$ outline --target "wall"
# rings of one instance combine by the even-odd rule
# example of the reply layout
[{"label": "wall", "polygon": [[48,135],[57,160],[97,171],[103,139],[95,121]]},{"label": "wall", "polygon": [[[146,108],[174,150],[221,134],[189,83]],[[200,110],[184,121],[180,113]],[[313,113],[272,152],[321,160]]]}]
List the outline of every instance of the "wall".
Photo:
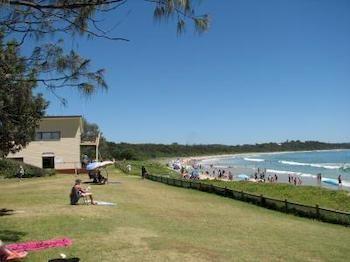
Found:
[{"label": "wall", "polygon": [[9,154],[7,158],[21,158],[22,156],[24,162],[38,167],[42,167],[42,159],[43,155],[55,155],[55,169],[68,169],[81,168],[80,153],[81,131],[80,126],[81,120],[78,116],[74,118],[43,118],[37,131],[41,132],[50,131],[61,131],[61,136],[60,140],[54,141],[32,141],[24,148],[21,151],[14,154]]}]

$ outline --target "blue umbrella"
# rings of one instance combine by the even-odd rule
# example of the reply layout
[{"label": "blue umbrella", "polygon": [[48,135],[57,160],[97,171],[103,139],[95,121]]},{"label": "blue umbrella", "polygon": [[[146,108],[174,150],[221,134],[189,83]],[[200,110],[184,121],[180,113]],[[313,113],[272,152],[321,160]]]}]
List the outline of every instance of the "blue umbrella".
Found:
[{"label": "blue umbrella", "polygon": [[249,180],[249,176],[245,174],[239,174],[237,177],[242,180]]},{"label": "blue umbrella", "polygon": [[100,167],[100,162],[91,162],[93,163],[89,163],[86,167],[86,170],[89,171],[94,170]]}]

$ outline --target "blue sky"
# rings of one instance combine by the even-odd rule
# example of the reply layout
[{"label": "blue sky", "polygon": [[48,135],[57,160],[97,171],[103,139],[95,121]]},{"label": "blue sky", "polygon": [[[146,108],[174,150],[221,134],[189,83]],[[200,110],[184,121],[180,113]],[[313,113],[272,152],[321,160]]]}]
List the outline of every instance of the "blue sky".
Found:
[{"label": "blue sky", "polygon": [[185,35],[177,37],[175,23],[154,24],[152,5],[132,0],[122,9],[106,18],[110,25],[121,21],[112,34],[130,39],[129,43],[97,39],[91,40],[80,39],[66,40],[66,47],[75,47],[82,55],[91,58],[96,68],[105,68],[109,88],[108,92],[100,92],[86,99],[77,92],[66,89],[61,90],[60,94],[68,99],[68,105],[64,107],[46,91],[45,96],[52,101],[47,113],[56,115],[81,114],[99,125],[107,139],[118,142],[189,143],[213,143],[232,144],[255,143],[293,139],[335,142],[350,141],[350,0],[245,0],[225,1],[203,0],[199,10],[212,15],[212,24],[209,32],[201,36],[195,35],[189,27]]}]

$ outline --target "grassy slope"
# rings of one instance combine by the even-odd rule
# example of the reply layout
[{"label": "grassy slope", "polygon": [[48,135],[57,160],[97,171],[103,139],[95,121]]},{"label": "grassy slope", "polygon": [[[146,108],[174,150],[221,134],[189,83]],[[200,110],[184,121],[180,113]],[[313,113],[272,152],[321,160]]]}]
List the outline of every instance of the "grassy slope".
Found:
[{"label": "grassy slope", "polygon": [[84,206],[69,206],[67,196],[74,177],[61,175],[53,177],[32,179],[21,182],[14,180],[0,180],[0,208],[9,208],[26,211],[24,213],[0,217],[0,237],[4,240],[21,240],[46,239],[62,236],[69,236],[75,241],[71,248],[53,249],[31,253],[27,261],[45,261],[49,258],[59,257],[59,253],[80,257],[84,261],[234,261],[346,261],[350,255],[350,228],[318,222],[268,210],[244,203],[197,191],[171,187],[134,176],[119,175],[115,173],[109,176],[111,180],[121,182],[102,186],[91,186],[97,200],[116,202],[118,207]]},{"label": "grassy slope", "polygon": [[[313,186],[297,186],[286,184],[265,183],[238,182],[212,181],[206,180],[208,181],[200,181],[203,183],[207,183],[240,191],[242,191],[259,195],[262,194],[269,197],[283,200],[287,199],[290,201],[313,206],[317,204],[321,207],[350,212],[350,193],[347,191],[332,190]],[[131,161],[125,162],[131,164],[133,168],[131,174],[136,175],[140,175],[141,166],[144,165],[151,174],[160,175],[168,174],[170,177],[181,178],[176,172],[170,170],[163,164],[156,160],[153,161]]]},{"label": "grassy slope", "polygon": [[262,194],[265,196],[267,196],[278,199],[287,199],[290,201],[310,205],[314,205],[318,204],[318,206],[332,209],[345,211],[350,212],[350,195],[348,191],[343,191],[333,190],[311,186],[295,186],[287,184],[261,183],[243,182],[207,181],[208,183],[223,187],[234,189],[234,190],[247,192],[259,195]]}]

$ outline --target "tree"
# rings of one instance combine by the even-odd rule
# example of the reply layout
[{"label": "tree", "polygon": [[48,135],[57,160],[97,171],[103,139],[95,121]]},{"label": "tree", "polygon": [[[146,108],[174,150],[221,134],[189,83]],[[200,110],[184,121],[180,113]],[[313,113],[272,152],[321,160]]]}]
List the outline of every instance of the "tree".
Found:
[{"label": "tree", "polygon": [[[43,117],[47,104],[41,94],[33,95],[33,90],[36,86],[36,82],[31,80],[35,78],[36,73],[25,66],[24,58],[19,56],[18,51],[18,47],[15,42],[9,43],[4,46],[2,38],[0,35],[0,65],[6,65],[6,71],[4,66],[0,66],[0,142],[0,153],[2,158],[10,152],[14,152],[18,151],[30,141],[34,138],[36,128],[41,117]],[[13,79],[20,79],[26,81],[17,81]]]},{"label": "tree", "polygon": [[[105,69],[91,71],[90,60],[82,57],[73,49],[67,52],[63,47],[64,43],[58,36],[67,35],[72,37],[76,35],[97,38],[103,38],[115,41],[129,41],[125,38],[111,36],[106,28],[101,27],[99,18],[107,12],[117,14],[117,10],[129,0],[36,0],[32,1],[24,0],[1,0],[0,5],[0,24],[1,42],[0,54],[1,58],[0,68],[1,95],[0,99],[1,120],[0,124],[1,130],[1,147],[2,155],[7,155],[8,152],[18,150],[26,145],[33,137],[35,128],[43,115],[47,104],[41,95],[33,95],[32,91],[38,85],[44,86],[54,94],[64,105],[67,101],[62,97],[58,96],[56,92],[57,88],[70,87],[75,88],[85,95],[91,95],[98,89],[107,89],[107,84],[104,79]],[[191,0],[142,0],[155,6],[154,13],[154,20],[173,19],[177,20],[177,30],[179,34],[185,31],[186,21],[193,21],[195,30],[200,33],[206,31],[209,25],[209,17],[205,15],[200,16],[196,15],[194,5]],[[21,48],[29,40],[38,43],[29,55],[19,57]],[[48,35],[55,40],[48,43]]]},{"label": "tree", "polygon": [[81,140],[84,141],[94,141],[98,136],[101,132],[98,125],[97,124],[88,122],[84,117],[83,119],[83,132],[81,135]]},{"label": "tree", "polygon": [[[0,17],[0,27],[4,34],[5,40],[15,36],[18,40],[17,46],[22,46],[29,39],[36,39],[38,44],[26,61],[26,66],[37,72],[37,83],[45,86],[56,95],[57,88],[68,87],[75,87],[86,95],[91,94],[99,88],[108,88],[104,78],[105,70],[90,71],[90,60],[81,57],[73,50],[67,53],[64,52],[62,39],[48,44],[46,36],[54,37],[62,34],[73,36],[77,35],[95,38],[103,38],[115,41],[129,41],[126,38],[111,36],[108,29],[104,28],[99,18],[107,12],[118,15],[118,10],[129,0],[38,0],[34,1],[20,0],[6,0],[0,2],[0,6],[2,13]],[[209,15],[196,15],[195,8],[197,0],[142,0],[154,5],[154,19],[158,21],[172,19],[176,20],[177,31],[180,35],[186,30],[186,21],[192,21],[197,32],[202,33],[208,29],[209,23]],[[64,98],[59,97],[64,104]]]}]

